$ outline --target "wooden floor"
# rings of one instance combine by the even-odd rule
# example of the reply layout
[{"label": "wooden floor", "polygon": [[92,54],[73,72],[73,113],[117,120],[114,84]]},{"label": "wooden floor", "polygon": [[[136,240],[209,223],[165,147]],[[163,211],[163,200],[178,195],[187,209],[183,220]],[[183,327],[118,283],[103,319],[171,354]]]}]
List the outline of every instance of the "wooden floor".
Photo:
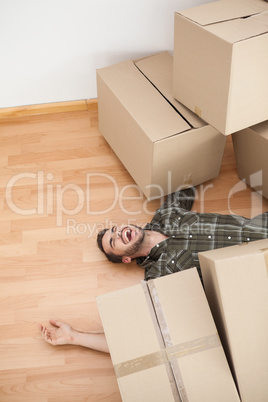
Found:
[{"label": "wooden floor", "polygon": [[[0,233],[0,402],[63,402],[102,401],[113,402],[121,400],[113,369],[109,355],[80,347],[64,346],[54,347],[44,342],[39,336],[37,322],[47,324],[50,317],[62,320],[81,330],[98,330],[101,326],[95,299],[97,295],[138,283],[143,277],[143,270],[134,263],[129,266],[115,265],[106,261],[95,245],[97,231],[103,227],[124,222],[142,225],[151,219],[154,210],[160,205],[160,201],[147,202],[139,193],[132,179],[99,132],[97,102],[82,102],[79,107],[63,107],[35,110],[13,111],[8,115],[0,115],[0,194],[1,223]],[[268,201],[243,184],[237,176],[231,138],[228,136],[220,177],[198,187],[194,209],[201,212],[235,213],[249,217],[268,209]]]}]

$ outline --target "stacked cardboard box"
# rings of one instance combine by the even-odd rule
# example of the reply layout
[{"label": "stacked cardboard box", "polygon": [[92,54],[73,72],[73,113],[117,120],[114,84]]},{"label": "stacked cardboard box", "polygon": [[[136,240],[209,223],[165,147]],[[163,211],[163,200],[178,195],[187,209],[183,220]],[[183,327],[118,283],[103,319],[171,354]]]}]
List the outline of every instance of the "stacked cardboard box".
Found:
[{"label": "stacked cardboard box", "polygon": [[268,4],[262,0],[222,0],[176,13],[175,14],[174,53],[174,64],[173,81],[175,98],[197,114],[210,124],[226,135],[259,123],[268,119],[268,51]]},{"label": "stacked cardboard box", "polygon": [[268,199],[268,121],[264,122],[233,134],[232,137],[236,161],[238,175],[243,180],[251,187],[262,194],[262,195]]},{"label": "stacked cardboard box", "polygon": [[174,99],[172,92],[172,77],[173,59],[167,51],[159,54],[136,61],[128,61],[97,70],[97,79],[99,114],[99,127],[101,132],[148,199],[160,198],[181,188],[197,185],[218,176],[222,159],[226,138],[217,130],[207,124],[181,104]]},{"label": "stacked cardboard box", "polygon": [[97,301],[123,401],[144,402],[167,402],[171,401],[194,402],[239,402],[239,398],[205,295],[196,269],[190,269],[107,294],[98,297]]},{"label": "stacked cardboard box", "polygon": [[268,199],[268,179],[266,158],[268,146],[267,124],[259,127],[247,128],[268,120],[268,115],[268,2],[261,0],[221,0],[175,13],[173,88],[175,98],[225,135],[236,133],[233,137],[239,176],[255,189],[256,177],[259,191]]},{"label": "stacked cardboard box", "polygon": [[264,402],[268,400],[268,291],[268,239],[258,241],[216,250],[200,253],[199,257],[206,294],[226,353],[240,392],[241,400],[245,402]]},{"label": "stacked cardboard box", "polygon": [[[175,13],[174,30],[174,61],[167,52],[140,60],[131,60],[97,70],[97,80],[99,111],[99,126],[102,133],[147,198],[157,198],[181,188],[200,184],[217,176],[222,159],[224,140],[219,133],[226,135],[245,129],[268,119],[268,3],[263,0],[221,0]],[[236,140],[236,154],[242,153],[240,144]],[[254,147],[258,149],[258,142],[254,140]],[[268,186],[268,179],[264,179],[264,186]]]}]

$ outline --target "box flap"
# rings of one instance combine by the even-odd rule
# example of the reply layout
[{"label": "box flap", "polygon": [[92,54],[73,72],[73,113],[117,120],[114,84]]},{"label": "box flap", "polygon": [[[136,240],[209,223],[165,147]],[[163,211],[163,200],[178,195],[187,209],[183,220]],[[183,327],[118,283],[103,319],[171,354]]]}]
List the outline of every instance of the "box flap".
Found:
[{"label": "box flap", "polygon": [[154,142],[191,129],[191,127],[158,92],[158,91],[138,69],[131,60],[97,70],[97,73],[104,81],[131,116],[139,125],[150,140]]},{"label": "box flap", "polygon": [[147,78],[159,91],[165,98],[192,127],[197,128],[207,125],[204,121],[199,118],[196,114],[191,111],[179,102],[173,97],[173,83],[172,79],[173,75],[173,59],[171,55],[167,52],[163,52],[143,59],[134,63],[138,68]]},{"label": "box flap", "polygon": [[214,34],[231,43],[238,42],[256,36],[268,33],[268,11],[260,14],[254,15],[244,19],[237,19],[224,22],[217,24],[209,25],[206,30]]},{"label": "box flap", "polygon": [[241,18],[245,18],[261,12],[268,9],[268,5],[263,1],[258,0],[254,1],[250,0],[221,0],[213,3],[206,4],[179,12],[183,16],[203,26],[220,22]]}]

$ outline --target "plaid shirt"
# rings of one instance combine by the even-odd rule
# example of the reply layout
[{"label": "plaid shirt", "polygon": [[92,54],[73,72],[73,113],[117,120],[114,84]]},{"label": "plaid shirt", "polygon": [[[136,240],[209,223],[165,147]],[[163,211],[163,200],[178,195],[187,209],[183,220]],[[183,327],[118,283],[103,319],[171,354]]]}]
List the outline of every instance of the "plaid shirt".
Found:
[{"label": "plaid shirt", "polygon": [[244,242],[254,241],[268,237],[268,211],[252,219],[248,219],[237,215],[226,215],[207,213],[201,213],[191,212],[187,210],[187,198],[183,198],[179,193],[173,193],[169,198],[156,212],[151,222],[146,225],[143,229],[157,231],[169,237],[153,247],[147,257],[140,257],[136,260],[138,265],[142,266],[145,270],[145,278],[146,280],[162,276],[193,267],[196,267],[201,278],[201,271],[198,257],[198,253],[204,251],[235,245]]}]

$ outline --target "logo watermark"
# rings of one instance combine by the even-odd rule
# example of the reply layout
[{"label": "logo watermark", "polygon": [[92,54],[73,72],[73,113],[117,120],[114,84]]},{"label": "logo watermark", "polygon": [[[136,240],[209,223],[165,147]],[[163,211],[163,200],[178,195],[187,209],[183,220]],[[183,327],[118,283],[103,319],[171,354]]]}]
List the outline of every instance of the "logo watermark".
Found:
[{"label": "logo watermark", "polygon": [[[63,217],[71,217],[66,220],[66,228],[67,234],[84,235],[91,237],[104,228],[108,228],[119,225],[109,220],[109,215],[115,208],[119,208],[123,215],[128,216],[126,224],[134,224],[142,227],[144,223],[140,224],[136,221],[142,213],[153,217],[155,211],[150,211],[150,200],[145,199],[139,187],[135,183],[120,187],[115,178],[110,175],[101,173],[87,173],[85,176],[84,184],[80,186],[74,183],[62,184],[53,183],[55,176],[51,173],[46,173],[42,170],[35,173],[31,172],[19,173],[11,177],[7,183],[5,193],[5,197],[7,205],[11,211],[18,215],[36,217],[54,215],[56,220],[56,226],[60,227],[63,226]],[[23,180],[25,185],[25,179],[35,188],[37,195],[37,199],[30,208],[22,207],[14,195],[14,189],[23,183]],[[113,190],[113,195],[109,204],[102,208],[98,205],[99,210],[94,203],[94,183],[105,180],[109,182],[109,188]],[[199,207],[200,213],[205,212],[205,204],[206,192],[213,188],[213,184],[200,184],[196,193],[195,197],[199,202]],[[230,189],[227,199],[229,213],[235,215],[231,206],[231,199],[235,194],[245,190],[247,187],[245,180],[241,180]],[[255,216],[262,213],[262,197],[256,195],[256,192],[251,192],[251,217]],[[89,218],[93,216],[108,216],[102,223],[79,222],[78,216],[82,211],[86,211],[86,214]],[[250,176],[250,185],[261,193],[262,181],[262,171]],[[148,189],[152,186],[159,190],[159,197],[154,197],[154,199],[159,199],[161,206],[165,199],[164,191],[160,186],[154,185],[149,185]],[[72,207],[67,208],[65,200],[68,196],[72,198]],[[171,189],[171,172],[169,172],[167,179]],[[182,188],[178,187],[177,192]]]}]

